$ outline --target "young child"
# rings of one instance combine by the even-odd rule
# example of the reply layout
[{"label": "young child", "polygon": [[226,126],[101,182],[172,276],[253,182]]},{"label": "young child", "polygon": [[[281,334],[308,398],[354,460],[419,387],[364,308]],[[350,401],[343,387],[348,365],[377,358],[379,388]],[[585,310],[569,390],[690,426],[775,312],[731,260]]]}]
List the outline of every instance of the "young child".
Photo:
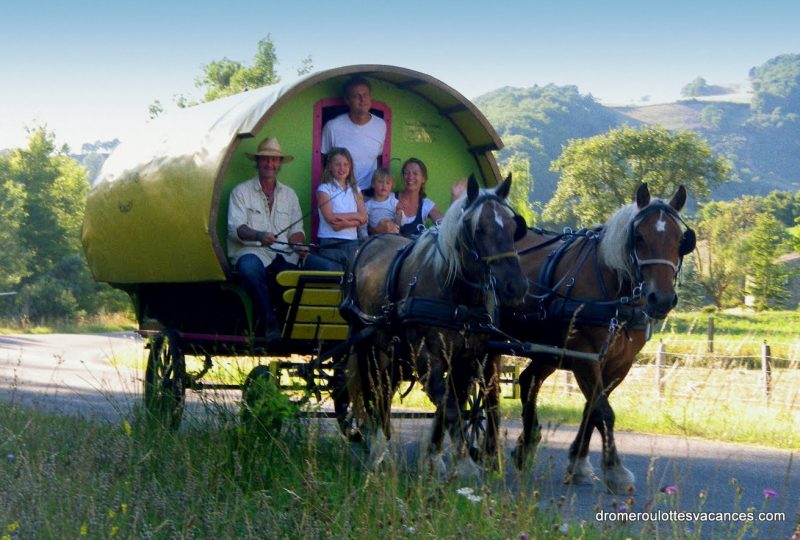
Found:
[{"label": "young child", "polygon": [[348,150],[344,148],[332,148],[328,154],[325,168],[323,172],[322,181],[316,192],[317,205],[320,219],[318,233],[319,244],[322,249],[320,255],[335,262],[343,271],[348,261],[357,248],[358,227],[367,222],[367,215],[363,199],[353,173],[353,160]]},{"label": "young child", "polygon": [[369,234],[386,233],[399,233],[399,228],[397,207],[398,201],[393,191],[394,185],[394,179],[390,171],[385,168],[378,168],[372,176],[371,185],[374,193],[373,197],[365,202],[368,218],[367,229]]}]

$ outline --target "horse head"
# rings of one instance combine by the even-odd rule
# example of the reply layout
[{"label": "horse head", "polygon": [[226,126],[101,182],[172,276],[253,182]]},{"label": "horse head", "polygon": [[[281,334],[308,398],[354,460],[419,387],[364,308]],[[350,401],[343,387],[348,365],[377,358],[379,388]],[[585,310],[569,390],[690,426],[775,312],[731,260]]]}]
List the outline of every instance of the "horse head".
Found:
[{"label": "horse head", "polygon": [[500,305],[516,305],[522,301],[527,291],[528,285],[527,279],[519,263],[519,257],[514,245],[515,241],[525,235],[527,227],[523,219],[514,212],[506,202],[511,186],[510,174],[495,190],[481,190],[474,176],[469,177],[466,194],[453,203],[443,219],[440,232],[443,246],[449,246],[458,262],[458,268],[450,275],[457,275],[468,284],[493,290]]},{"label": "horse head", "polygon": [[619,212],[627,212],[628,220],[624,243],[627,262],[626,269],[644,301],[643,309],[648,316],[655,319],[663,319],[677,303],[678,297],[674,287],[677,275],[680,270],[684,256],[694,250],[696,240],[694,232],[688,227],[679,214],[685,204],[687,195],[685,187],[680,186],[669,202],[651,197],[647,184],[641,184],[637,189],[634,203]]}]

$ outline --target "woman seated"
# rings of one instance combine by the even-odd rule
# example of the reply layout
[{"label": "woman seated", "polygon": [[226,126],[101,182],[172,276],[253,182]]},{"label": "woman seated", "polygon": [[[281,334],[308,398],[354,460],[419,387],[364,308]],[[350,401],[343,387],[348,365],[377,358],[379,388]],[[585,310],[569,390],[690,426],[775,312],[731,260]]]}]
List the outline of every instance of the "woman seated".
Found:
[{"label": "woman seated", "polygon": [[321,184],[316,191],[317,205],[320,219],[318,237],[321,250],[320,255],[332,261],[342,270],[346,268],[348,260],[356,250],[358,245],[358,227],[367,223],[367,214],[363,198],[359,190],[353,171],[353,161],[348,149],[336,147],[329,150]]},{"label": "woman seated", "polygon": [[432,200],[426,197],[424,187],[428,179],[427,167],[420,159],[410,158],[403,163],[401,171],[404,182],[404,188],[398,195],[397,211],[400,228],[399,233],[405,235],[417,235],[424,229],[426,220],[430,219],[435,223],[442,219],[443,215]]}]

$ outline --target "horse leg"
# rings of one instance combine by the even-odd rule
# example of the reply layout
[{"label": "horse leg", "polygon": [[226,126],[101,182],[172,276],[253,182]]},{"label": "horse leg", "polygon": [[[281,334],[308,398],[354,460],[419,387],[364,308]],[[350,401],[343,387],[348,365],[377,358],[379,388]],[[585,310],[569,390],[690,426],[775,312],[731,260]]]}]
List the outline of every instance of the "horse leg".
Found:
[{"label": "horse leg", "polygon": [[614,434],[615,415],[606,395],[604,394],[598,403],[594,413],[597,417],[596,426],[601,435],[603,444],[602,455],[602,466],[605,484],[609,492],[619,494],[632,493],[634,489],[635,476],[630,470],[624,467],[615,445]]},{"label": "horse leg", "polygon": [[478,448],[480,454],[479,459],[483,460],[496,471],[500,465],[498,446],[500,419],[500,391],[501,357],[498,353],[489,357],[485,363],[483,372],[484,406],[486,416],[485,435],[485,440],[482,448]]},{"label": "horse leg", "polygon": [[523,430],[517,440],[516,446],[512,453],[512,458],[518,470],[523,470],[529,465],[530,459],[534,454],[536,447],[541,439],[541,427],[538,421],[536,401],[542,384],[555,370],[555,368],[539,364],[534,357],[520,375],[520,397],[523,407],[522,413],[523,423]]},{"label": "horse leg", "polygon": [[481,473],[480,469],[470,455],[468,451],[465,429],[466,420],[464,414],[465,406],[473,380],[473,371],[466,358],[462,358],[460,362],[454,362],[450,370],[447,387],[447,399],[445,415],[445,423],[450,435],[457,476],[463,478],[479,478]]},{"label": "horse leg", "polygon": [[375,347],[369,346],[359,350],[359,366],[365,413],[364,432],[364,437],[369,453],[369,468],[376,469],[390,460],[388,441],[391,436],[389,424],[387,420],[390,415],[390,405],[387,401],[386,396],[391,397],[391,391],[386,388],[386,369],[382,369],[382,354],[378,352]]},{"label": "horse leg", "polygon": [[446,466],[442,454],[442,450],[444,438],[446,403],[447,396],[445,383],[443,362],[433,362],[433,355],[428,354],[424,346],[418,353],[416,360],[417,374],[426,394],[435,407],[431,432],[426,455],[430,461],[431,469],[443,480],[446,476]]},{"label": "horse leg", "polygon": [[595,477],[594,470],[588,458],[590,440],[594,429],[600,422],[600,415],[597,407],[603,397],[602,377],[599,365],[594,364],[590,366],[576,367],[573,371],[577,382],[586,400],[579,429],[574,440],[569,449],[569,463],[563,483],[574,484],[591,483]]}]

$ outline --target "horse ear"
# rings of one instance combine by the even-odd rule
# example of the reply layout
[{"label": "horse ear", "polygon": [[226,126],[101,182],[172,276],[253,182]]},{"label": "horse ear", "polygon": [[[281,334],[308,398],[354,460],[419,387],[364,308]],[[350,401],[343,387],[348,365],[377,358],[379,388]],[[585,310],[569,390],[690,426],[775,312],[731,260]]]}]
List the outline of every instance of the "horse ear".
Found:
[{"label": "horse ear", "polygon": [[678,212],[683,208],[686,202],[687,197],[687,193],[685,187],[681,184],[668,204]]},{"label": "horse ear", "polygon": [[473,173],[468,177],[467,194],[467,204],[470,204],[476,200],[480,192],[480,187]]},{"label": "horse ear", "polygon": [[514,235],[514,241],[517,242],[523,239],[527,234],[528,230],[528,226],[525,218],[518,214],[515,214],[513,219],[515,223],[516,227]]},{"label": "horse ear", "polygon": [[512,179],[511,173],[509,173],[505,180],[495,189],[495,194],[502,199],[506,199],[510,192],[511,183]]},{"label": "horse ear", "polygon": [[695,250],[696,244],[696,237],[695,232],[691,229],[687,229],[682,236],[679,245],[679,256],[682,258],[690,253]]},{"label": "horse ear", "polygon": [[638,187],[635,194],[635,200],[639,208],[643,208],[649,204],[651,197],[648,187],[646,183],[641,183]]}]

